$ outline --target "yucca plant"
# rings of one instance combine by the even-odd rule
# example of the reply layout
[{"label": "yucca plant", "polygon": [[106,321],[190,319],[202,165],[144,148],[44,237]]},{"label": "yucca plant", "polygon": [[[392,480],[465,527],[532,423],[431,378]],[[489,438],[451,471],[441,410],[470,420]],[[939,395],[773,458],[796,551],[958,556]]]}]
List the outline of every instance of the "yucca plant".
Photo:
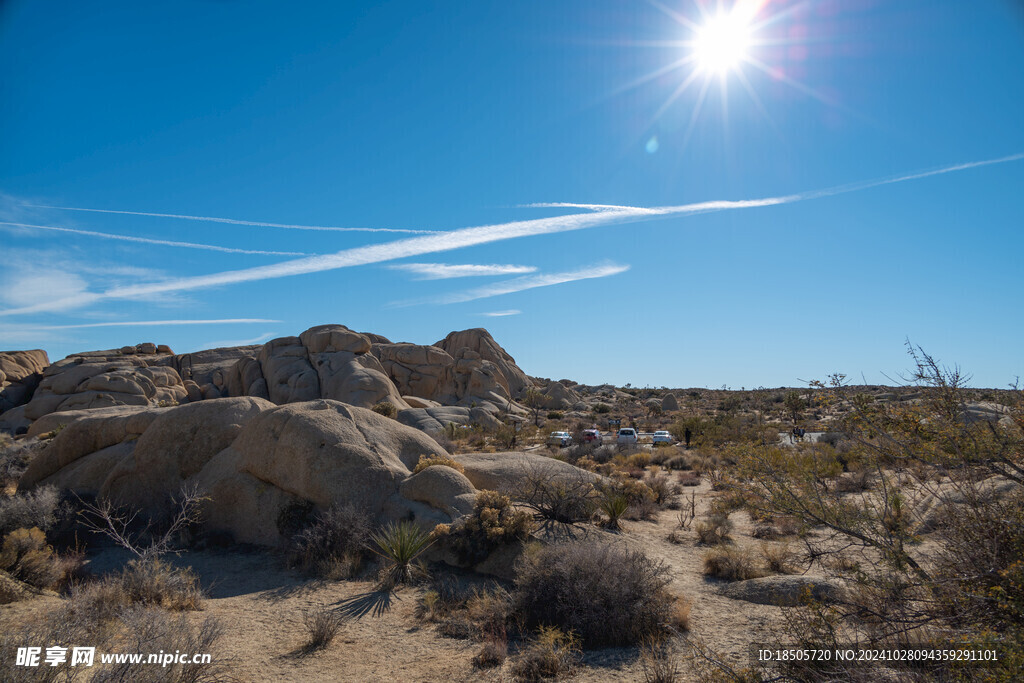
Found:
[{"label": "yucca plant", "polygon": [[371,549],[391,564],[385,569],[387,577],[386,583],[393,585],[411,581],[417,571],[413,563],[436,539],[409,520],[396,523],[391,523],[370,536],[374,545]]},{"label": "yucca plant", "polygon": [[620,493],[609,493],[601,498],[599,505],[600,509],[608,518],[605,524],[606,528],[611,529],[619,529],[619,518],[625,513],[629,506],[629,502],[626,496]]}]

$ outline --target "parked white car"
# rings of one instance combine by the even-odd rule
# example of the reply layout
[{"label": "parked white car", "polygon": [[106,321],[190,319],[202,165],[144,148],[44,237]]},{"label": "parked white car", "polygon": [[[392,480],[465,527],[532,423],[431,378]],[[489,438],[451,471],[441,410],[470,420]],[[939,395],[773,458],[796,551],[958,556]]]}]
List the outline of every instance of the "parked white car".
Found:
[{"label": "parked white car", "polygon": [[632,428],[621,428],[618,432],[616,442],[619,444],[635,445],[639,441],[636,429]]},{"label": "parked white car", "polygon": [[556,446],[565,447],[572,444],[572,436],[568,432],[562,431],[557,431],[551,433],[547,440],[547,444]]},{"label": "parked white car", "polygon": [[652,442],[653,446],[664,445],[670,445],[673,443],[673,439],[669,431],[663,430],[655,431],[652,437]]}]

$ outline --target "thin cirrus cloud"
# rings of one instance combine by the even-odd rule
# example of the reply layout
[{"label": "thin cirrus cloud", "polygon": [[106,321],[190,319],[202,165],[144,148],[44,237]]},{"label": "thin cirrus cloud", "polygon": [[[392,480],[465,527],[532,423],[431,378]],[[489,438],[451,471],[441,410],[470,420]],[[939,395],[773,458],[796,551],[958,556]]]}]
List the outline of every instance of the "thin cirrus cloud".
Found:
[{"label": "thin cirrus cloud", "polygon": [[[559,273],[545,273],[511,279],[457,293],[447,294],[426,301],[433,303],[449,304],[466,302],[533,289],[583,280],[602,278],[620,274],[630,269],[628,265],[607,263]],[[413,305],[422,301],[400,302],[398,305]]]},{"label": "thin cirrus cloud", "polygon": [[529,273],[537,271],[536,267],[531,266],[504,264],[461,264],[421,263],[408,263],[389,266],[390,269],[408,272],[419,275],[418,280],[431,280],[483,276],[494,276]]},{"label": "thin cirrus cloud", "polygon": [[225,218],[149,212],[72,207],[40,204],[22,203],[24,207],[67,211],[86,212],[166,218],[246,226],[315,231],[346,232],[373,232],[419,234],[429,234],[436,231],[389,228],[381,228],[318,226],[297,224],[286,224]]},{"label": "thin cirrus cloud", "polygon": [[519,315],[523,311],[516,309],[510,309],[508,310],[487,312],[480,314],[486,317],[503,317]]},{"label": "thin cirrus cloud", "polygon": [[62,227],[0,221],[0,225],[36,230],[53,231],[100,238],[138,243],[213,251],[225,253],[253,255],[298,256],[310,256],[311,254],[299,252],[252,250],[186,242],[163,240],[116,234]]},{"label": "thin cirrus cloud", "polygon": [[[795,194],[747,200],[716,200],[677,206],[604,208],[584,213],[466,228],[343,250],[335,253],[296,259],[268,265],[137,285],[112,287],[100,292],[83,293],[72,298],[39,305],[1,310],[0,316],[24,314],[60,308],[84,306],[109,299],[127,299],[161,293],[194,290],[313,273],[390,261],[524,237],[536,236],[667,217],[678,217],[710,212],[774,206],[822,198],[974,168],[1024,159],[1024,152],[1003,157],[954,165],[932,170]],[[550,204],[539,204],[533,206],[559,206]]]}]

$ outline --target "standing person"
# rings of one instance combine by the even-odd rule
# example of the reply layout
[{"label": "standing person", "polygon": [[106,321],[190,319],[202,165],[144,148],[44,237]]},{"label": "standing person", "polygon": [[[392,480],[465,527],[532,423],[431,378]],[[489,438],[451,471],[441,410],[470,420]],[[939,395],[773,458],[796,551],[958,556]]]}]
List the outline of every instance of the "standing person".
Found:
[{"label": "standing person", "polygon": [[684,432],[685,449],[686,447],[687,451],[690,447],[690,443],[692,435],[691,428],[687,427]]}]

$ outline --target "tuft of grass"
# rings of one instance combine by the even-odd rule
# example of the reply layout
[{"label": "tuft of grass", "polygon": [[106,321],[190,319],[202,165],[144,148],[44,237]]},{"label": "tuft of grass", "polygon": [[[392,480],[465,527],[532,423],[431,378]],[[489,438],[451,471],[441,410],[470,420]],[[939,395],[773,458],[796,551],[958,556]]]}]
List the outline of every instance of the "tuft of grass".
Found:
[{"label": "tuft of grass", "polygon": [[765,563],[766,568],[772,573],[779,574],[791,574],[797,571],[793,564],[797,557],[788,543],[782,544],[763,544],[760,549],[760,553]]},{"label": "tuft of grass", "polygon": [[176,568],[158,559],[140,559],[131,561],[122,573],[114,579],[123,589],[129,602],[160,607],[170,610],[202,610],[203,595],[198,578],[190,568]]},{"label": "tuft of grass", "polygon": [[699,544],[711,546],[727,543],[731,540],[730,533],[732,530],[732,524],[727,515],[719,514],[712,514],[696,523],[695,528],[698,538]]},{"label": "tuft of grass", "polygon": [[303,612],[302,618],[307,634],[307,638],[302,650],[307,653],[326,648],[338,634],[343,624],[343,619],[337,611],[322,606]]},{"label": "tuft of grass", "polygon": [[703,558],[704,568],[703,574],[728,581],[741,581],[760,577],[765,575],[762,569],[758,566],[750,552],[745,549],[727,546],[714,548],[706,552]]},{"label": "tuft of grass", "polygon": [[681,680],[681,671],[666,643],[646,642],[642,648],[640,660],[645,683],[674,683]]},{"label": "tuft of grass", "polygon": [[409,520],[396,523],[391,523],[369,537],[374,545],[371,549],[388,563],[384,570],[383,586],[389,587],[411,582],[416,575],[425,573],[422,569],[414,565],[415,561],[436,539]]},{"label": "tuft of grass", "polygon": [[555,626],[544,626],[539,629],[536,637],[518,656],[512,667],[512,673],[519,680],[529,683],[535,683],[543,680],[562,677],[572,671],[580,655],[579,642],[572,633],[565,633]]}]

